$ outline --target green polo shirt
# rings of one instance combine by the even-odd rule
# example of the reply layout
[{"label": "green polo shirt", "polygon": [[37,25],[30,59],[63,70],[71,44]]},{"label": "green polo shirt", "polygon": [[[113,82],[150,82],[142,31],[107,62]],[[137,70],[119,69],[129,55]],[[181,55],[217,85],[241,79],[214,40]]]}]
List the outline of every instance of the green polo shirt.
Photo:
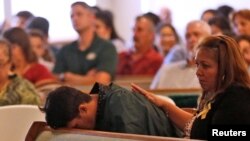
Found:
[{"label": "green polo shirt", "polygon": [[112,43],[104,40],[95,35],[95,36],[92,43],[91,43],[90,47],[83,51],[79,50],[78,46],[79,46],[78,42],[76,41],[75,41],[70,44],[63,47],[58,54],[56,60],[55,66],[53,72],[57,74],[65,72],[71,72],[77,74],[85,75],[88,71],[92,69],[96,69],[98,71],[104,71],[108,73],[114,78],[117,61],[117,53],[115,48]]}]

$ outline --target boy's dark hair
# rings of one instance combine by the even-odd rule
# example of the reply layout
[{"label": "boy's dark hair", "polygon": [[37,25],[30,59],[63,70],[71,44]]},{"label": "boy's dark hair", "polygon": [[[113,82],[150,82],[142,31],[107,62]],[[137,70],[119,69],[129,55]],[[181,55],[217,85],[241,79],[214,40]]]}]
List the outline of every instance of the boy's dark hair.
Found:
[{"label": "boy's dark hair", "polygon": [[74,88],[67,86],[62,86],[49,93],[45,104],[43,108],[39,108],[46,114],[46,121],[49,126],[55,129],[57,128],[66,127],[68,123],[69,122],[73,119],[79,115],[79,105],[83,103],[87,103],[91,101],[91,96],[80,91]]}]

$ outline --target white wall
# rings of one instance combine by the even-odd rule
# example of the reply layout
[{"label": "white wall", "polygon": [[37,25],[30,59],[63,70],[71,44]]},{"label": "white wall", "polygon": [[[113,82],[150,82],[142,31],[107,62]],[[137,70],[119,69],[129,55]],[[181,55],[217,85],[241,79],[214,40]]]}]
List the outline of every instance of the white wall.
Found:
[{"label": "white wall", "polygon": [[97,6],[98,6],[104,9],[108,9],[111,10],[112,8],[111,1],[113,0],[96,0],[96,2]]},{"label": "white wall", "polygon": [[[27,10],[34,14],[35,16],[39,16],[44,17],[49,20],[50,26],[49,33],[51,42],[71,41],[77,38],[77,35],[72,26],[71,20],[70,17],[70,5],[74,2],[79,1],[77,0],[62,0],[64,1],[56,0],[0,0],[0,10],[2,7],[1,2],[4,2],[4,12],[0,12],[0,13],[4,13],[4,17],[8,20],[11,26],[15,26],[16,22],[16,19],[14,15],[18,12],[23,10]],[[94,0],[83,0],[86,2],[90,5],[92,6],[96,5],[96,1]],[[0,17],[1,19],[1,14]]]}]

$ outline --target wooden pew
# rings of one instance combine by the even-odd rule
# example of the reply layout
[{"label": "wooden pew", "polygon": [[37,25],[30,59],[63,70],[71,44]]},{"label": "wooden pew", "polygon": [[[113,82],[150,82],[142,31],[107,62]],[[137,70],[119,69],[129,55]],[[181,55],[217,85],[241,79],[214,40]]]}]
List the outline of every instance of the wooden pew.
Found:
[{"label": "wooden pew", "polygon": [[157,141],[192,141],[188,139],[179,138],[165,137],[155,136],[143,135],[133,134],[121,133],[107,132],[90,130],[76,129],[69,129],[63,128],[55,130],[48,127],[46,123],[44,122],[34,122],[28,132],[26,136],[26,137],[25,141],[49,141],[54,140],[52,141],[67,140],[72,140],[70,141],[79,140],[83,140],[100,141],[98,140],[107,141],[112,141],[117,140],[122,141],[137,140],[143,140],[150,141],[148,140]]},{"label": "wooden pew", "polygon": [[178,107],[183,108],[196,108],[197,106],[197,101],[202,92],[203,91],[199,88],[191,88],[187,89],[161,89],[147,90],[155,94],[163,96],[167,96],[171,98],[175,103]]},{"label": "wooden pew", "polygon": [[191,95],[195,94],[200,95],[202,91],[200,88],[187,88],[183,89],[149,89],[147,90],[155,94],[167,96],[176,95],[181,95],[185,94],[186,95],[190,95],[191,93]]},{"label": "wooden pew", "polygon": [[[148,89],[150,85],[152,80],[153,80],[153,76],[139,76],[141,75],[137,76],[130,75],[128,76],[117,76],[113,82],[111,83],[114,83],[125,88],[130,89],[131,89],[131,83],[134,83],[142,87],[143,88]],[[86,85],[71,85],[71,86],[84,92],[89,93],[92,87],[93,87],[93,83]]]},{"label": "wooden pew", "polygon": [[149,87],[153,79],[153,76],[137,75],[127,75],[123,76],[117,76],[114,82],[115,83],[123,87],[128,88],[130,89],[131,85],[130,87],[131,83],[134,83],[138,85],[143,88],[148,89],[149,89]]},{"label": "wooden pew", "polygon": [[131,81],[136,82],[151,82],[153,80],[153,76],[143,75],[124,75],[120,76],[116,76],[115,81],[116,82],[127,82],[131,83]]}]

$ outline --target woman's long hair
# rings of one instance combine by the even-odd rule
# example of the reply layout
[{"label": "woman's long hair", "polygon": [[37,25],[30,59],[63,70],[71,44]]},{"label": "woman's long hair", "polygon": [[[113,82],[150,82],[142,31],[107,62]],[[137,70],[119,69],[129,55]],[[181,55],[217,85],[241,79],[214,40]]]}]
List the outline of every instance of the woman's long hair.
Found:
[{"label": "woman's long hair", "polygon": [[[211,93],[205,91],[204,90],[202,95],[200,98],[199,105],[199,109],[201,109],[204,105],[205,104],[211,100],[213,100],[216,96],[222,92],[223,92],[229,87],[234,84],[250,88],[250,81],[249,74],[247,70],[247,65],[244,59],[242,54],[240,52],[237,42],[232,38],[228,36],[224,35],[219,35],[215,36],[209,36],[203,39],[198,45],[196,49],[205,49],[214,53],[215,58],[214,58],[218,65],[217,81],[216,84],[215,92]],[[206,97],[210,94],[211,94],[208,98]]]}]

